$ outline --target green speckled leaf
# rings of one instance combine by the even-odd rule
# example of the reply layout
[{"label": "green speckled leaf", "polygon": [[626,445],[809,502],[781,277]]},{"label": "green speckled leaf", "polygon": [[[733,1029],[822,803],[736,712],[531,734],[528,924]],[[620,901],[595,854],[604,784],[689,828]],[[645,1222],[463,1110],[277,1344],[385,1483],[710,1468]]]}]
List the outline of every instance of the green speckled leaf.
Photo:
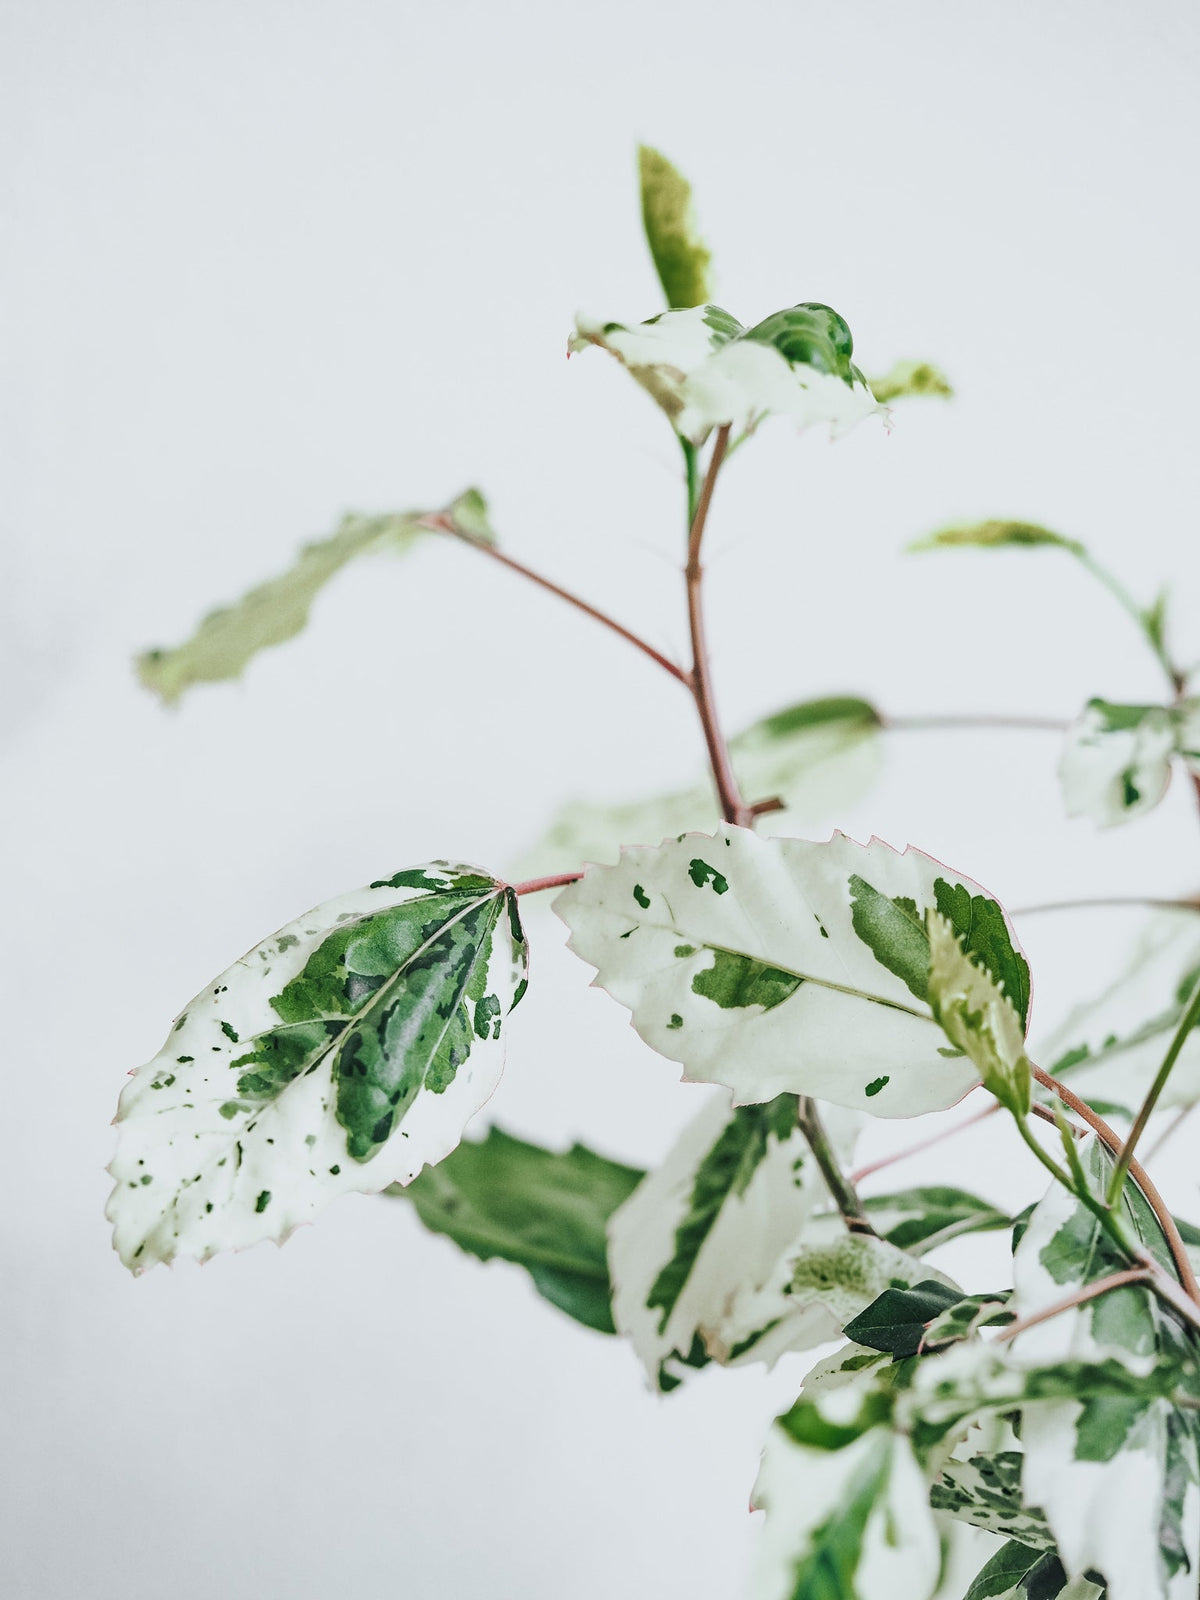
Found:
[{"label": "green speckled leaf", "polygon": [[[571,949],[597,968],[597,982],[629,1009],[639,1034],[660,1053],[683,1064],[687,1080],[724,1083],[742,1103],[766,1102],[783,1093],[806,1094],[879,1116],[910,1116],[951,1105],[979,1081],[979,1070],[959,1047],[949,1046],[929,1007],[895,971],[900,962],[885,930],[855,924],[856,891],[862,885],[896,905],[910,902],[918,916],[967,907],[966,923],[981,933],[982,952],[972,950],[969,966],[983,978],[983,951],[999,965],[998,927],[1006,930],[1003,953],[1017,990],[1024,967],[999,907],[977,887],[912,848],[900,855],[876,839],[864,847],[836,833],[827,843],[761,838],[744,829],[724,827],[713,837],[690,834],[654,849],[626,849],[613,867],[595,867],[559,895],[555,907],[571,929]],[[995,909],[984,917],[970,913],[978,900]],[[906,978],[916,971],[906,954]]]},{"label": "green speckled leaf", "polygon": [[201,1258],[270,1238],[281,1242],[343,1192],[373,1193],[413,1179],[425,1164],[439,1161],[458,1143],[464,1124],[493,1091],[503,1065],[502,1023],[525,989],[525,947],[511,890],[475,869],[439,862],[377,882],[314,909],[254,948],[198,995],[177,1020],[160,1054],[136,1072],[120,1097],[118,1150],[109,1170],[116,1182],[107,1208],[120,1258],[135,1271],[181,1255]]},{"label": "green speckled leaf", "polygon": [[1093,698],[1067,730],[1059,765],[1059,775],[1068,816],[1086,816],[1101,827],[1114,826],[1155,808],[1166,793],[1183,723],[1176,709],[1151,705],[1119,705]]},{"label": "green speckled leaf", "polygon": [[[194,684],[236,679],[257,652],[285,642],[304,630],[314,598],[341,568],[357,557],[380,551],[405,552],[421,534],[424,511],[376,515],[348,514],[332,536],[304,547],[292,568],[248,592],[239,602],[206,615],[190,639],[177,647],[148,650],[137,659],[137,671],[142,683],[172,705]],[[466,491],[444,511],[480,539],[491,543],[483,497],[474,489]]]},{"label": "green speckled leaf", "polygon": [[708,280],[710,253],[697,236],[693,212],[691,185],[663,154],[643,144],[638,151],[642,219],[647,241],[669,308],[690,308],[706,304],[711,298]]},{"label": "green speckled leaf", "polygon": [[446,1236],[479,1260],[501,1259],[525,1267],[540,1295],[576,1320],[598,1331],[613,1334],[605,1227],[610,1216],[627,1198],[645,1174],[576,1144],[564,1152],[551,1151],[492,1128],[482,1142],[464,1141],[440,1163],[425,1170],[407,1186],[388,1191],[413,1203],[420,1220],[432,1231]]}]

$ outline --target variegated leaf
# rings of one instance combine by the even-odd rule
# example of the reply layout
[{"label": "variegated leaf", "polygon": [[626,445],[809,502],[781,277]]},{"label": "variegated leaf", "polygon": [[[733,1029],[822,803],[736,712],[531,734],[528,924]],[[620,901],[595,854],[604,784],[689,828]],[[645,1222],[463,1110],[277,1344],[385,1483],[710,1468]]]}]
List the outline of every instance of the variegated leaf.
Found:
[{"label": "variegated leaf", "polygon": [[691,185],[663,154],[652,148],[641,144],[638,151],[641,204],[645,235],[669,308],[689,308],[706,304],[710,298],[708,275],[711,255],[697,234],[693,212]]},{"label": "variegated leaf", "polygon": [[853,343],[848,325],[831,307],[807,302],[776,313],[748,329],[720,307],[709,305],[668,311],[634,325],[579,314],[568,347],[573,354],[593,343],[613,355],[666,412],[679,436],[699,447],[714,427],[730,425],[741,431],[772,412],[790,417],[802,427],[825,421],[834,433],[845,432],[866,417],[884,413],[851,358]]},{"label": "variegated leaf", "polygon": [[[1181,909],[1160,911],[1147,921],[1133,948],[1100,992],[1073,1008],[1036,1051],[1037,1060],[1050,1063],[1055,1077],[1068,1076],[1072,1087],[1090,1104],[1119,1108],[1130,1119],[1146,1093],[1200,977],[1200,917],[1193,911]],[[1189,1034],[1158,1103],[1161,1109],[1189,1106],[1200,1101],[1200,1034]]]},{"label": "variegated leaf", "polygon": [[1094,698],[1069,728],[1058,767],[1068,816],[1086,816],[1103,828],[1119,824],[1154,808],[1162,799],[1170,782],[1172,757],[1176,753],[1178,724],[1173,711],[1165,707],[1118,705]]},{"label": "variegated leaf", "polygon": [[1010,1540],[979,1570],[962,1600],[1103,1600],[1103,1587],[1082,1578],[1074,1581],[1068,1579],[1055,1552],[1033,1548]]},{"label": "variegated leaf", "polygon": [[[1078,1579],[1094,1568],[1105,1576],[1110,1600],[1181,1600],[1194,1594],[1200,1561],[1200,1480],[1195,1412],[1179,1410],[1165,1398],[1132,1394],[1122,1399],[1061,1398],[1025,1409],[1022,1428],[1025,1500],[1044,1510],[1068,1576]],[[1194,1359],[1193,1342],[1146,1288],[1129,1284],[1032,1326],[1012,1341],[1011,1358],[1018,1367],[1043,1367],[1066,1360],[1119,1361],[1135,1374],[1150,1373],[1168,1361]],[[1016,1251],[1014,1308],[1023,1319],[1058,1303],[1074,1289],[1103,1277],[1126,1264],[1091,1212],[1056,1184],[1034,1213]],[[1140,1245],[1171,1271],[1169,1252],[1154,1214],[1135,1188],[1127,1184],[1121,1207],[1129,1230]],[[1091,1136],[1081,1154],[1084,1170],[1098,1197],[1104,1193],[1112,1168],[1111,1157]]]},{"label": "variegated leaf", "polygon": [[964,1234],[997,1230],[1012,1226],[1012,1217],[984,1199],[952,1186],[926,1185],[892,1193],[864,1197],[863,1205],[876,1231],[894,1245],[904,1250],[926,1253]]},{"label": "variegated leaf", "polygon": [[874,1377],[868,1370],[865,1385],[857,1381],[819,1388],[819,1400],[807,1392],[770,1430],[751,1504],[766,1512],[750,1594],[752,1600],[829,1600],[842,1595],[860,1600],[930,1600],[939,1583],[941,1543],[924,1478],[907,1437],[892,1430],[872,1405]]},{"label": "variegated leaf", "polygon": [[[882,759],[879,713],[867,702],[849,695],[796,703],[758,721],[730,740],[731,757],[743,791],[755,800],[779,799],[783,806],[760,817],[757,832],[768,837],[825,822],[862,798],[877,779]],[[653,844],[688,831],[712,831],[721,817],[710,782],[700,782],[691,789],[649,800],[607,804],[572,802],[561,808],[544,836],[522,862],[519,875],[533,877],[571,870],[583,862],[612,863],[627,844]]]},{"label": "variegated leaf", "polygon": [[[649,1174],[609,1222],[609,1259],[615,1287],[614,1310],[619,1330],[630,1337],[652,1380],[672,1388],[682,1367],[711,1359],[730,1365],[776,1360],[784,1352],[808,1349],[832,1338],[888,1285],[930,1277],[932,1269],[884,1240],[848,1234],[797,1122],[797,1098],[784,1094],[768,1104],[733,1108],[724,1094],[715,1098],[687,1128],[663,1164]],[[850,1159],[858,1118],[829,1107],[824,1124],[839,1160]]]},{"label": "variegated leaf", "polygon": [[502,1024],[525,988],[525,947],[512,891],[473,868],[439,862],[396,874],[315,908],[257,946],[202,991],[177,1019],[160,1054],[134,1073],[120,1100],[118,1151],[109,1169],[116,1183],[107,1209],[120,1258],[135,1271],[182,1254],[200,1259],[269,1238],[281,1242],[342,1193],[375,1193],[395,1182],[406,1183],[457,1145],[465,1124],[493,1091],[503,1065]]},{"label": "variegated leaf", "polygon": [[1031,1091],[1031,1067],[1024,1050],[1025,1021],[994,977],[969,957],[952,922],[938,911],[930,910],[925,918],[930,950],[928,993],[934,1014],[950,1041],[974,1062],[984,1087],[1019,1117],[1028,1114]]},{"label": "variegated leaf", "polygon": [[[138,657],[137,670],[142,683],[172,705],[194,684],[236,679],[256,653],[287,641],[302,632],[317,594],[346,564],[360,556],[381,551],[406,552],[421,534],[425,511],[376,515],[348,514],[331,537],[306,545],[290,569],[248,592],[239,602],[209,613],[189,639],[177,647],[152,649]],[[484,500],[478,491],[471,488],[442,512],[480,542],[492,542]]]},{"label": "variegated leaf", "polygon": [[932,1015],[928,990],[930,949],[924,914],[936,909],[967,942],[969,956],[990,971],[1023,1019],[1028,1011],[1028,972],[1001,907],[977,886],[912,848],[900,855],[876,839],[864,847],[836,833],[828,843],[759,838],[745,829],[723,826],[716,836],[688,835],[654,849],[627,849],[616,866],[593,868],[559,895],[555,907],[571,929],[571,949],[597,968],[597,982],[630,1009],[637,1032],[658,1052],[683,1064],[687,1080],[724,1083],[740,1103],[765,1102],[782,1093],[801,1093],[883,1116],[909,1116],[950,1106],[980,1080],[973,1062],[948,1042]]}]

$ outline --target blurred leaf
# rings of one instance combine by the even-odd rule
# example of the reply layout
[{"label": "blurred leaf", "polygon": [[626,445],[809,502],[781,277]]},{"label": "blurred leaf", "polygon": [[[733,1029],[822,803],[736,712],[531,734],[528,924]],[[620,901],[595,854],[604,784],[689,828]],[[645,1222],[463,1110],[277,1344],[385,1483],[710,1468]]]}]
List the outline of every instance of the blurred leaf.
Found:
[{"label": "blurred leaf", "polygon": [[541,1296],[582,1324],[600,1332],[613,1333],[606,1241],[606,1221],[645,1176],[641,1171],[607,1159],[579,1144],[557,1153],[518,1139],[493,1126],[482,1142],[464,1142],[437,1166],[429,1167],[405,1188],[393,1188],[388,1193],[412,1201],[423,1224],[483,1261],[499,1258],[526,1268]]},{"label": "blurred leaf", "polygon": [[[177,647],[150,649],[137,659],[137,673],[143,685],[157,693],[166,704],[174,704],[193,684],[237,679],[255,654],[293,638],[305,628],[313,601],[324,586],[348,563],[360,556],[386,550],[398,554],[406,553],[423,531],[422,523],[431,513],[412,512],[375,515],[349,514],[332,536],[305,546],[292,568],[248,592],[239,602],[209,613],[189,639]],[[469,536],[488,543],[493,542],[484,500],[477,490],[469,489],[441,512]]]},{"label": "blurred leaf", "polygon": [[703,305],[711,298],[708,276],[711,254],[696,234],[691,185],[663,154],[643,144],[638,151],[642,213],[645,235],[669,308],[690,308]]},{"label": "blurred leaf", "polygon": [[1078,555],[1085,547],[1077,541],[1068,539],[1039,525],[1013,521],[990,520],[979,523],[946,528],[913,542],[908,548],[915,551],[937,548],[964,547],[988,548],[1005,547],[1056,546]]},{"label": "blurred leaf", "polygon": [[869,386],[879,402],[885,404],[900,398],[922,396],[953,397],[954,391],[946,376],[936,367],[929,363],[912,360],[902,360],[895,363],[887,373],[878,378],[868,380]]}]

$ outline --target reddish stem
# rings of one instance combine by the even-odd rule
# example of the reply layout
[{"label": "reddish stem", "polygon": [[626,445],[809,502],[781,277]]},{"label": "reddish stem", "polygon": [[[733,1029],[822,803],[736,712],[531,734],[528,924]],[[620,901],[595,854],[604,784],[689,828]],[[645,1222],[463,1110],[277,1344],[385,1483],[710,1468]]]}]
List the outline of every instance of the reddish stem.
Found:
[{"label": "reddish stem", "polygon": [[529,880],[512,886],[514,893],[519,896],[557,888],[579,880],[585,875],[582,870],[568,872]]},{"label": "reddish stem", "polygon": [[693,519],[689,531],[687,562],[685,570],[689,623],[693,660],[690,684],[704,734],[719,804],[726,822],[743,826],[753,815],[742,797],[716,710],[703,612],[701,546],[717,477],[728,448],[730,429],[728,423],[718,430]]}]

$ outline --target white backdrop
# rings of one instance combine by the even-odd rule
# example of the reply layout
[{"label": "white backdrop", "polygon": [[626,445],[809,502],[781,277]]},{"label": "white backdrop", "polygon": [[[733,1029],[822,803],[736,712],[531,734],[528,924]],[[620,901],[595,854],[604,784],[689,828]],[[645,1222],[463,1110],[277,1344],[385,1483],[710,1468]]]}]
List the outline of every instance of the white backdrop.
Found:
[{"label": "white backdrop", "polygon": [[[504,871],[568,794],[618,795],[691,776],[701,746],[679,689],[612,638],[457,547],[347,572],[318,604],[310,633],[166,715],[132,680],[131,652],[182,637],[201,612],[274,571],[343,511],[441,503],[471,481],[487,489],[506,546],[683,651],[675,447],[655,408],[602,356],[562,360],[576,307],[637,319],[659,306],[638,232],[632,161],[638,137],[663,146],[694,179],[724,303],[746,322],[800,299],[828,300],[848,317],[868,371],[910,354],[942,362],[961,398],[904,405],[890,438],[869,427],[834,447],[775,424],[729,471],[714,512],[711,617],[721,701],[732,727],[806,694],[861,690],[898,714],[973,708],[1069,715],[1088,694],[1156,695],[1154,667],[1113,604],[1053,554],[905,558],[907,539],[959,517],[1024,516],[1087,539],[1148,598],[1161,578],[1177,584],[1182,654],[1200,654],[1195,521],[1197,19],[1191,4],[780,3],[420,5],[402,0],[9,0],[0,10],[5,207],[3,457],[7,1053],[2,1162],[3,1593],[25,1600],[595,1599],[617,1594],[723,1600],[737,1593],[752,1527],[744,1509],[765,1421],[795,1393],[797,1370],[706,1375],[664,1403],[649,1396],[626,1348],[579,1329],[541,1303],[517,1270],[472,1264],[389,1201],[346,1200],[287,1246],[129,1279],[110,1252],[103,1212],[114,1102],[126,1071],[154,1053],[173,1013],[234,955],[309,904],[398,867],[448,853]],[[1196,889],[1200,838],[1182,785],[1153,818],[1107,837],[1061,819],[1051,738],[894,736],[882,785],[837,824],[940,855],[1012,903],[1091,892]],[[489,1112],[515,1132],[651,1162],[698,1103],[568,957],[551,913],[531,910],[536,980],[511,1029],[508,1075]],[[1042,1018],[1063,1010],[1086,962],[1130,931],[1117,912],[1027,924]],[[980,1134],[947,1148],[939,1171],[1021,1204],[1036,1186],[1026,1164]],[[1184,1214],[1200,1215],[1184,1140],[1164,1178]]]}]

